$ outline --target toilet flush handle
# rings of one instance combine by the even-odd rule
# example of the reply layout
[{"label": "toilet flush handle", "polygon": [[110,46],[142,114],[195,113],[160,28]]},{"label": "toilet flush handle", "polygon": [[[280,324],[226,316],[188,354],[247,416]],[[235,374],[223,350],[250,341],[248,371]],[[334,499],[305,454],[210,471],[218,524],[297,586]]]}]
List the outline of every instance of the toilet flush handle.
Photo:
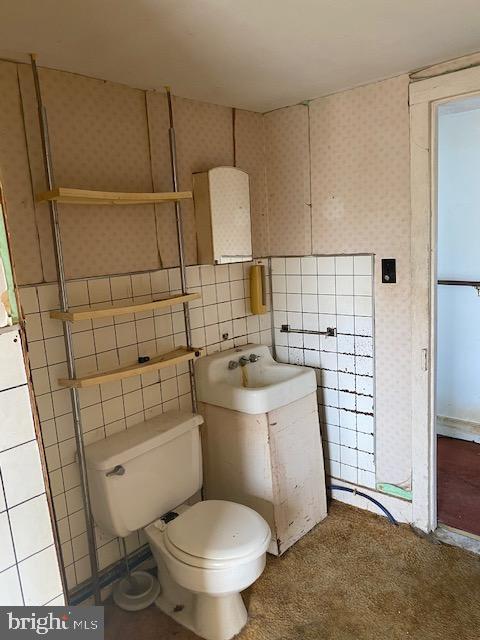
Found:
[{"label": "toilet flush handle", "polygon": [[113,476],[121,476],[125,474],[125,468],[121,465],[116,465],[112,470],[106,473],[107,478],[108,477]]}]

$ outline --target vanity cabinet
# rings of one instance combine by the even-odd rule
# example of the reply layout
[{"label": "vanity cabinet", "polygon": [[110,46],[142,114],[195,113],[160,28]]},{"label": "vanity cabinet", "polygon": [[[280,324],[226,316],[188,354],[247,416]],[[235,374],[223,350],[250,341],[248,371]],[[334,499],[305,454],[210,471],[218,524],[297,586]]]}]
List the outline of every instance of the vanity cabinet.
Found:
[{"label": "vanity cabinet", "polygon": [[199,411],[206,421],[202,427],[202,444],[204,460],[204,494],[206,499],[218,499],[234,501],[251,507],[264,517],[271,527],[272,539],[268,552],[279,556],[327,515],[324,465],[316,394],[312,393],[287,405],[263,414],[248,414],[205,403],[199,403]]}]

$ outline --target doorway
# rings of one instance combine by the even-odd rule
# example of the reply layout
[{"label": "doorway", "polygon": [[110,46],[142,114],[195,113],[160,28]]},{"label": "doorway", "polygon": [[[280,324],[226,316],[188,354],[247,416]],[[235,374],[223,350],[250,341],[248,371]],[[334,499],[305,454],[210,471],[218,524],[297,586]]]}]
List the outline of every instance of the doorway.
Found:
[{"label": "doorway", "polygon": [[470,534],[480,536],[480,253],[479,249],[480,229],[480,96],[474,96],[453,100],[439,105],[436,111],[437,151],[436,158],[437,246],[436,257],[437,268],[436,313],[436,403],[437,469],[437,515],[439,523]]},{"label": "doorway", "polygon": [[[438,226],[437,199],[442,197],[438,188],[438,172],[443,170],[438,164],[437,151],[439,144],[439,116],[476,110],[480,94],[480,65],[412,82],[409,91],[410,119],[412,240],[411,245],[412,282],[413,297],[411,302],[412,352],[411,396],[412,400],[412,473],[413,495],[412,503],[413,525],[426,532],[435,531],[439,522],[437,515],[437,480],[437,452],[437,437],[452,437],[438,433],[438,426],[442,416],[449,418],[458,417],[450,409],[453,405],[452,396],[444,395],[445,404],[439,404],[437,385],[437,347],[441,351],[438,359],[441,367],[451,346],[437,341],[437,302],[449,311],[442,329],[454,341],[466,336],[455,321],[455,312],[463,307],[451,301],[452,296],[460,297],[471,304],[476,303],[475,310],[480,313],[480,299],[474,286],[438,284],[438,280],[478,280],[480,273],[479,252],[476,253],[475,271],[465,271],[473,265],[467,263],[463,255],[451,265],[454,270],[437,274],[437,246],[445,232]],[[460,382],[460,391],[464,391],[461,380],[466,378],[466,360],[457,359],[456,369],[447,363],[447,374]],[[464,204],[459,196],[451,232],[455,237],[462,232],[459,213]],[[471,368],[476,374],[467,376],[478,398],[480,366],[474,359]],[[467,174],[460,171],[462,164],[457,162],[453,169],[457,172],[462,195]],[[472,484],[467,480],[457,495],[472,494]],[[456,428],[452,424],[466,428],[466,424],[452,421],[442,427]],[[454,437],[460,449],[471,441]],[[448,184],[453,185],[453,173],[447,172]],[[460,421],[471,417],[469,413],[460,413]],[[469,244],[478,238],[478,230],[475,238],[467,238]],[[449,455],[450,459],[453,465],[455,456]],[[465,272],[456,271],[461,265]],[[462,491],[468,483],[468,491]],[[467,168],[475,168],[468,163]]]}]

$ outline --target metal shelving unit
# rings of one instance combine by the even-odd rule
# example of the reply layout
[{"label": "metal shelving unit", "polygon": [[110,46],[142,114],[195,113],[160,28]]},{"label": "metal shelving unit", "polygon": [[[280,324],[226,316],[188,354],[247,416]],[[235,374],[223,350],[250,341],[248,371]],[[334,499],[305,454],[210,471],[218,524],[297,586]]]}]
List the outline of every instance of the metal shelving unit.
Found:
[{"label": "metal shelving unit", "polygon": [[[46,109],[43,103],[36,58],[32,53],[31,63],[36,95],[47,191],[36,195],[36,202],[48,202],[52,226],[55,260],[59,290],[60,311],[53,311],[50,316],[62,321],[66,351],[68,377],[59,381],[62,386],[69,388],[72,407],[77,457],[79,465],[83,501],[85,512],[93,595],[96,604],[100,604],[100,586],[94,524],[91,507],[84,446],[79,396],[79,388],[137,375],[188,361],[193,412],[197,409],[193,361],[203,354],[203,350],[192,346],[189,307],[189,301],[199,298],[199,294],[188,294],[186,286],[186,273],[180,200],[192,199],[192,193],[179,191],[172,101],[170,89],[166,88],[169,111],[169,138],[173,191],[165,193],[126,193],[95,191],[62,187],[57,187],[55,183]],[[181,294],[150,302],[119,306],[111,305],[70,310],[68,302],[58,204],[93,205],[114,206],[157,203],[174,201],[181,279]],[[183,304],[186,332],[186,346],[176,348],[172,352],[154,357],[147,361],[109,371],[78,377],[76,375],[71,323],[88,318],[94,318],[141,312],[179,304]],[[63,562],[62,562],[63,581],[66,586]]]}]

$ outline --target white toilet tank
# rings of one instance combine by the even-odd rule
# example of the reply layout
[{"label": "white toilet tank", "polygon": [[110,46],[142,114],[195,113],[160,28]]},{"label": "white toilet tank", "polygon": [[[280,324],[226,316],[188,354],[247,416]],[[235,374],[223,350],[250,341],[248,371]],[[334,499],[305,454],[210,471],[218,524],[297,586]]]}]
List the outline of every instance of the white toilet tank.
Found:
[{"label": "white toilet tank", "polygon": [[171,411],[150,419],[85,447],[86,459],[93,517],[99,527],[113,535],[124,537],[148,524],[194,495],[202,486],[201,444],[199,426],[204,421],[200,415],[186,412]]}]

